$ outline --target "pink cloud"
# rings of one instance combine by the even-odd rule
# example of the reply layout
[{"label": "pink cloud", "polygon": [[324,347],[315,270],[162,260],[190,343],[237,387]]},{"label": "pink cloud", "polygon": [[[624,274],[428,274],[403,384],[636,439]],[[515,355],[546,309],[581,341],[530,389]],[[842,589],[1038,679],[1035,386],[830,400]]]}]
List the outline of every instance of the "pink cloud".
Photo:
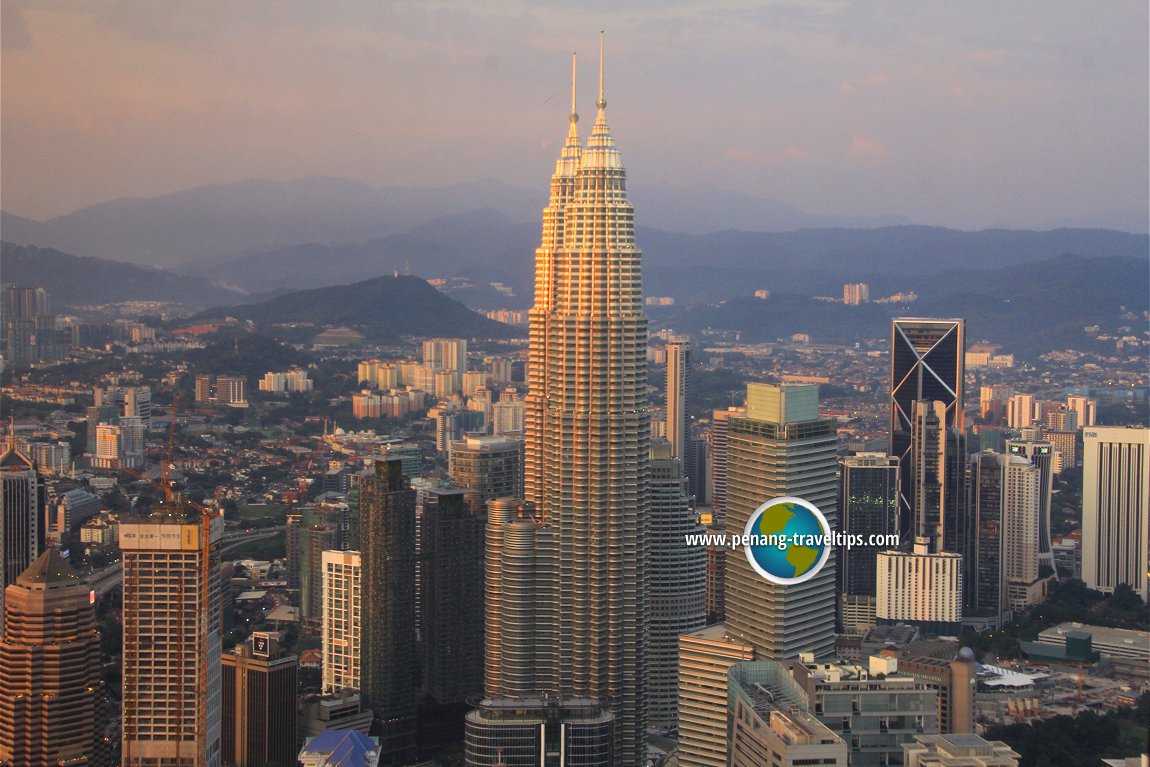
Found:
[{"label": "pink cloud", "polygon": [[846,94],[854,92],[856,90],[867,88],[884,87],[890,82],[889,77],[885,75],[876,75],[859,79],[846,80],[842,82],[839,89],[841,93]]},{"label": "pink cloud", "polygon": [[861,134],[855,134],[852,138],[847,154],[852,160],[871,163],[881,163],[887,158],[887,149],[880,142]]}]

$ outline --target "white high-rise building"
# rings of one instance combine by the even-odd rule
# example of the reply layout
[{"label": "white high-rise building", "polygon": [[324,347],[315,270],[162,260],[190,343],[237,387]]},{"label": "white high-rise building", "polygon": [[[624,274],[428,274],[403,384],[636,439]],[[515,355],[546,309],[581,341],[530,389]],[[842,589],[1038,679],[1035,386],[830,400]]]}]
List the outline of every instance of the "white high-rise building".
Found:
[{"label": "white high-rise building", "polygon": [[1002,491],[1002,559],[1003,579],[1006,585],[1008,605],[1013,610],[1023,610],[1038,596],[1031,587],[1039,578],[1039,522],[1043,504],[1043,471],[1026,458],[1018,455],[1010,455],[1003,466]]},{"label": "white high-rise building", "polygon": [[1077,423],[1079,427],[1083,427],[1094,426],[1096,422],[1096,415],[1097,405],[1096,401],[1083,396],[1068,396],[1066,404],[1067,408],[1077,414]]},{"label": "white high-rise building", "polygon": [[322,581],[322,689],[326,695],[345,689],[359,690],[361,685],[362,594],[361,571],[361,557],[359,551],[324,550],[321,555]]},{"label": "white high-rise building", "polygon": [[1150,601],[1150,586],[1147,575],[1150,532],[1150,429],[1142,427],[1096,427],[1084,428],[1082,558],[1082,578],[1090,588],[1110,593],[1120,584],[1129,584],[1145,601]]},{"label": "white high-rise building", "polygon": [[1015,394],[1007,402],[1007,425],[1013,429],[1020,429],[1031,426],[1035,421],[1034,413],[1035,409],[1035,402],[1032,394]]},{"label": "white high-rise building", "polygon": [[916,538],[913,552],[886,551],[877,555],[876,618],[881,623],[912,623],[934,633],[957,634],[962,621],[962,556],[951,552],[930,553],[928,539]]}]

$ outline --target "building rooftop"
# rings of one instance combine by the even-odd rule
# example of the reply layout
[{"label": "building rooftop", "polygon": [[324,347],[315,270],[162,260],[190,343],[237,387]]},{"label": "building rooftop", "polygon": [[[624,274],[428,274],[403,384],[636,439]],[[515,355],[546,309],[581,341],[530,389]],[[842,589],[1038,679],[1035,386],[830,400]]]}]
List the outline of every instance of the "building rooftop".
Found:
[{"label": "building rooftop", "polygon": [[69,565],[57,548],[53,547],[48,549],[37,558],[17,579],[17,583],[30,587],[39,586],[46,588],[55,588],[74,585],[83,581]]},{"label": "building rooftop", "polygon": [[[378,763],[380,752],[378,739],[367,736],[353,730],[341,730],[336,729],[327,731],[308,740],[299,756],[301,763],[310,757],[312,761],[308,762],[326,767],[372,767]],[[315,757],[323,757],[322,761],[316,761]]]}]

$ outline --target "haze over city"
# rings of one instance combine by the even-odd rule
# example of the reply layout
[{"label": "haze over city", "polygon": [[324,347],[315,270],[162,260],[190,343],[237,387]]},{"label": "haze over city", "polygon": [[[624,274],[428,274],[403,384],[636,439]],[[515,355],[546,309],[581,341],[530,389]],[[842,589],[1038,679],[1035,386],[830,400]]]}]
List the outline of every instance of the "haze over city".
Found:
[{"label": "haze over city", "polygon": [[863,224],[909,222],[964,228],[1045,228],[1077,224],[1146,232],[1148,150],[1147,8],[1145,3],[650,2],[561,5],[517,3],[145,3],[30,3],[6,0],[3,4],[3,208],[8,212],[42,220],[117,197],[148,197],[200,185],[254,178],[285,180],[317,175],[343,177],[375,186],[435,186],[492,178],[520,188],[537,188],[562,140],[568,51],[584,54],[579,112],[593,116],[595,31],[608,29],[608,96],[637,186],[706,186],[769,199],[816,214],[851,217]]},{"label": "haze over city", "polygon": [[513,3],[3,1],[3,164],[0,235],[0,767],[869,767],[1150,767],[1150,269],[1146,6],[886,2],[595,2],[580,8]]}]

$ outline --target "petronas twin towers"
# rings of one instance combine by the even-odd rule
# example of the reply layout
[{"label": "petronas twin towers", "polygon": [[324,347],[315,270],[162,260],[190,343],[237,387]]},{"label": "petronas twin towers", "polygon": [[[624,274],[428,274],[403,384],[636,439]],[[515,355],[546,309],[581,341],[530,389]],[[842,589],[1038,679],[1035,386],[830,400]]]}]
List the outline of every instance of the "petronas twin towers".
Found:
[{"label": "petronas twin towers", "polygon": [[526,401],[525,495],[542,527],[549,528],[550,566],[540,590],[552,604],[537,606],[536,689],[555,692],[566,698],[593,698],[615,714],[615,765],[639,764],[645,751],[648,607],[647,567],[650,466],[650,418],[647,399],[647,320],[642,311],[641,255],[634,242],[634,213],[625,192],[625,171],[606,122],[601,48],[597,116],[585,147],[580,144],[575,107],[574,60],[570,130],[551,181],[550,201],[543,214],[542,242],[536,253],[535,303],[530,315],[529,394]]}]

